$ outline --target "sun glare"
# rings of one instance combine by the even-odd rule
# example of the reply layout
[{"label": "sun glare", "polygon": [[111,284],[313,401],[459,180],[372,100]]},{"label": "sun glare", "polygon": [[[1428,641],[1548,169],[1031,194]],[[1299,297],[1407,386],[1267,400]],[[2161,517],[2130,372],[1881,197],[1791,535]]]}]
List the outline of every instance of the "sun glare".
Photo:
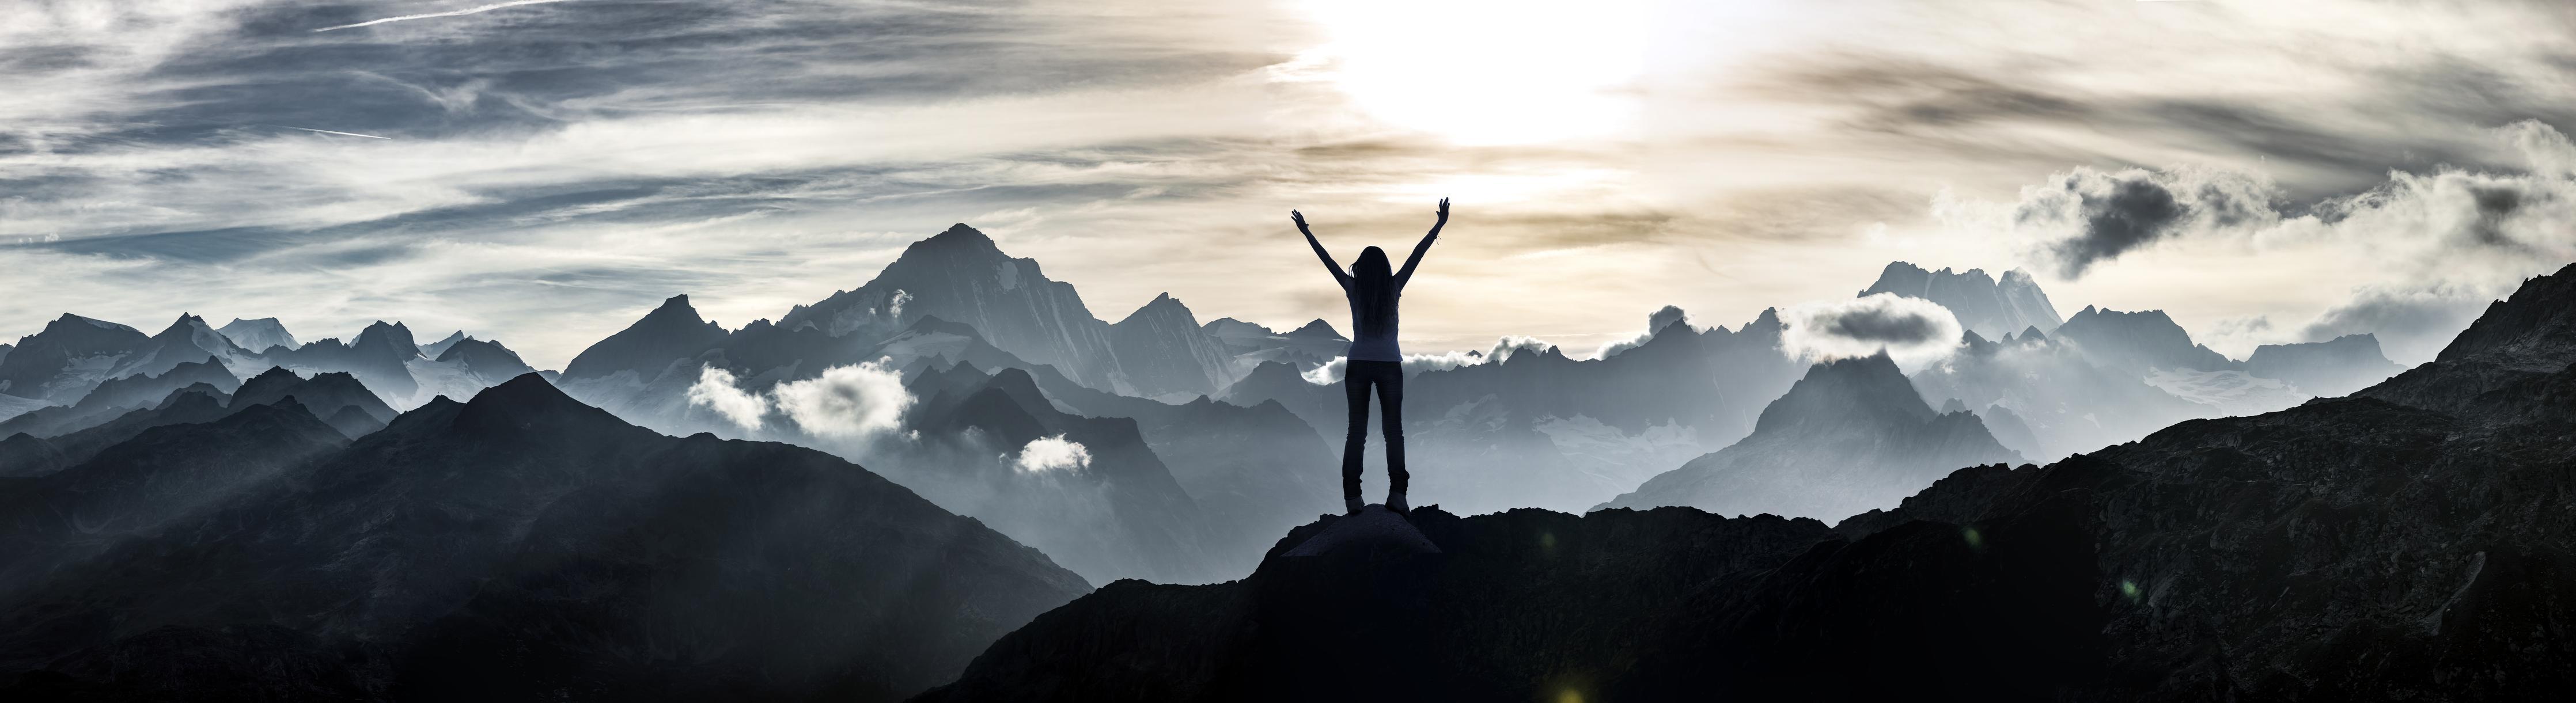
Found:
[{"label": "sun glare", "polygon": [[1643,0],[1606,0],[1579,5],[1521,0],[1390,2],[1379,0],[1309,0],[1301,6],[1326,31],[1326,42],[1299,57],[1372,117],[1394,126],[1436,134],[1454,143],[1472,145],[1523,144],[1616,137],[1631,126],[1639,106],[1629,90],[1643,68],[1648,39]]}]

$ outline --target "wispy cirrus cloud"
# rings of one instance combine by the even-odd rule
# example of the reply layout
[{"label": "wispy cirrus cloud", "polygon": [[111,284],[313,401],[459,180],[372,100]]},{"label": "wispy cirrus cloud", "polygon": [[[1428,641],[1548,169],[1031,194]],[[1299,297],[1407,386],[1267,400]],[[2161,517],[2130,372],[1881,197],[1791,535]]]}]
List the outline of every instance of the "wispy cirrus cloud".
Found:
[{"label": "wispy cirrus cloud", "polygon": [[371,26],[395,22],[470,15],[514,7],[565,2],[570,0],[513,0],[508,2],[494,3],[450,11],[414,14],[382,18],[353,23],[317,28],[310,31],[322,32]]},{"label": "wispy cirrus cloud", "polygon": [[[2024,187],[2075,172],[2099,177],[2067,192],[2071,222],[2114,212],[2090,187],[2163,188],[2184,212],[2143,238],[2089,240],[2082,277],[2046,281],[2061,304],[2167,309],[2194,329],[2264,314],[2286,335],[2367,287],[2468,289],[2448,271],[2505,271],[2556,255],[2539,245],[2508,266],[2394,272],[2301,232],[2405,227],[2403,209],[2350,206],[2401,191],[2430,194],[2494,187],[2473,177],[2545,172],[2491,131],[2516,122],[2576,126],[2563,49],[2576,37],[2562,11],[2541,3],[1859,3],[1829,14],[1799,2],[1610,2],[1572,19],[1544,3],[1479,3],[1474,23],[1417,23],[1364,3],[1014,2],[707,3],[607,0],[545,8],[473,0],[441,4],[215,0],[185,3],[36,2],[0,29],[0,66],[15,83],[0,116],[0,263],[28,282],[0,300],[0,331],[30,331],[64,310],[136,322],[190,312],[267,318],[319,333],[389,317],[477,330],[549,367],[678,291],[732,325],[857,284],[912,239],[968,219],[1077,286],[1106,317],[1170,290],[1201,311],[1285,326],[1340,312],[1284,226],[1283,209],[1304,207],[1333,247],[1404,246],[1426,226],[1432,198],[1457,197],[1458,218],[1408,298],[1408,349],[1477,348],[1502,335],[1535,334],[1584,350],[1632,337],[1632,316],[1677,303],[1706,324],[1737,324],[1771,304],[1849,295],[1890,259],[1993,270],[2046,261],[2038,233],[2011,224]],[[2257,182],[2280,224],[2240,237],[2199,235],[2189,174],[2237,174]],[[1480,64],[1474,52],[1573,42],[1613,45],[1580,61],[1549,62],[1545,51]],[[2552,216],[2544,193],[2521,190],[2499,233]],[[1559,104],[1610,108],[1485,118]],[[1528,78],[1471,72],[1507,62]]]}]

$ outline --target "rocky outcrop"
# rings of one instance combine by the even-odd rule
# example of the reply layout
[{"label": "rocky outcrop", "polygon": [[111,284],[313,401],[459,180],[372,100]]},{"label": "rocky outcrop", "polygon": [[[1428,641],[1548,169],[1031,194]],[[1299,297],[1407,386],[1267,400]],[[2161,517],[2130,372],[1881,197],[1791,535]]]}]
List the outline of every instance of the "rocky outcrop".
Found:
[{"label": "rocky outcrop", "polygon": [[[1823,523],[1770,517],[1727,520],[1691,510],[1613,511],[1581,517],[1533,509],[1462,518],[1425,506],[1404,522],[1411,535],[1360,535],[1290,557],[1312,540],[1334,538],[1341,523],[1376,519],[1378,508],[1359,516],[1329,516],[1291,532],[1270,550],[1257,573],[1241,581],[1201,586],[1168,586],[1130,580],[1116,582],[1037,619],[978,656],[962,678],[915,701],[1092,701],[1519,700],[1598,700],[1619,673],[1662,643],[1641,637],[1728,575],[1784,563],[1827,536]],[[1416,539],[1437,546],[1422,552]]]}]

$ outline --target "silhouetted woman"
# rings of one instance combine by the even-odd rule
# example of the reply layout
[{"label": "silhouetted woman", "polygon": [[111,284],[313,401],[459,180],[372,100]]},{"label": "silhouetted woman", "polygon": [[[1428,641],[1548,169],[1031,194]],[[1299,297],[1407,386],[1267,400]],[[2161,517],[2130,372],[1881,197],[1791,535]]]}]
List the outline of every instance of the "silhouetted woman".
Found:
[{"label": "silhouetted woman", "polygon": [[1373,386],[1378,394],[1390,484],[1386,507],[1400,513],[1410,510],[1405,500],[1409,477],[1405,467],[1400,410],[1402,399],[1401,353],[1397,343],[1399,321],[1398,304],[1401,291],[1449,218],[1449,200],[1440,199],[1436,223],[1417,245],[1400,271],[1391,271],[1386,253],[1376,246],[1366,247],[1347,274],[1314,237],[1301,213],[1292,209],[1292,220],[1345,291],[1352,314],[1353,338],[1348,348],[1343,384],[1350,414],[1342,461],[1343,485],[1347,512],[1356,513],[1363,507],[1360,490],[1369,392]]}]

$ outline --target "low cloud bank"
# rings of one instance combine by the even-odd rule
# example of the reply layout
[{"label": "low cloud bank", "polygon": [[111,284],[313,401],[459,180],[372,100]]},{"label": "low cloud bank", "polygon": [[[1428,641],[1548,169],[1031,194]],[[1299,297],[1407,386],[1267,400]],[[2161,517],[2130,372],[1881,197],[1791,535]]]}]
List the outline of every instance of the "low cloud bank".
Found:
[{"label": "low cloud bank", "polygon": [[687,390],[687,398],[690,405],[708,407],[727,420],[747,430],[759,430],[764,424],[764,417],[772,406],[766,397],[741,390],[735,375],[728,371],[711,366],[705,366],[698,381]]},{"label": "low cloud bank", "polygon": [[[1493,346],[1485,350],[1456,350],[1435,354],[1405,354],[1401,365],[1407,375],[1428,371],[1448,370],[1475,365],[1502,361],[1520,353],[1544,353],[1556,346],[1537,338],[1515,335],[1499,338]],[[1301,375],[1307,382],[1319,385],[1337,384],[1343,379],[1348,357],[1336,357],[1327,363],[1305,371]]]},{"label": "low cloud bank", "polygon": [[817,435],[847,439],[863,437],[898,429],[903,412],[915,401],[902,384],[900,374],[886,367],[883,360],[854,365],[833,367],[814,378],[782,384],[771,392],[778,407],[806,431]]},{"label": "low cloud bank", "polygon": [[901,375],[881,360],[830,368],[812,378],[780,384],[765,395],[742,390],[734,373],[712,367],[703,367],[700,379],[687,392],[690,405],[708,407],[727,420],[747,430],[761,429],[770,410],[776,409],[804,431],[815,436],[838,439],[860,439],[899,430],[903,413],[916,401],[902,384]]}]

